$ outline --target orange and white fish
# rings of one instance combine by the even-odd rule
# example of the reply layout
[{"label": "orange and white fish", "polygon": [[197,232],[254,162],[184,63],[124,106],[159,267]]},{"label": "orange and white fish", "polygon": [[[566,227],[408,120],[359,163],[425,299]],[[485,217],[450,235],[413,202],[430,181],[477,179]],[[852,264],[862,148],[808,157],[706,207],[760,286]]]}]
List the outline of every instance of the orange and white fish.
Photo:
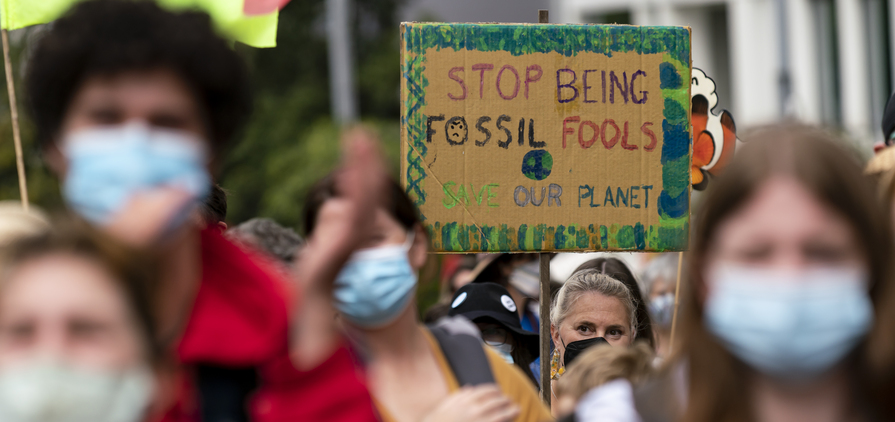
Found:
[{"label": "orange and white fish", "polygon": [[691,182],[695,190],[703,190],[707,187],[709,175],[716,176],[724,169],[733,156],[737,142],[735,122],[730,112],[723,109],[719,115],[715,115],[712,111],[717,105],[718,101],[714,81],[698,68],[693,68],[691,82],[691,119],[693,142],[693,155],[691,165]]}]

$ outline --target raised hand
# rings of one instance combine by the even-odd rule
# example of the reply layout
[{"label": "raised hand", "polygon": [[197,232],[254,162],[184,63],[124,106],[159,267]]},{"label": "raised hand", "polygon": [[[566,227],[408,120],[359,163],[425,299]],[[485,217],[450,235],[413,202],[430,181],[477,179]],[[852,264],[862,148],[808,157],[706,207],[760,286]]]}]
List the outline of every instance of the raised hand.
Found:
[{"label": "raised hand", "polygon": [[158,241],[178,230],[189,220],[189,215],[195,208],[195,200],[191,194],[181,189],[170,187],[159,188],[134,194],[121,211],[116,214],[113,218],[104,228],[107,232],[122,241],[134,247],[150,247]]},{"label": "raised hand", "polygon": [[368,236],[370,217],[388,191],[388,181],[384,162],[379,151],[378,140],[370,130],[363,127],[356,127],[345,132],[342,137],[343,151],[342,165],[336,176],[336,197],[326,201],[319,211],[313,232],[298,258],[296,273],[301,290],[298,300],[298,310],[293,321],[293,361],[300,368],[314,367],[330,355],[341,337],[334,320],[335,312],[332,306],[333,283],[342,267],[351,255]]},{"label": "raised hand", "polygon": [[[343,159],[340,168],[336,174],[336,197],[327,201],[321,209],[311,242],[315,248],[322,248],[334,256],[347,258],[367,236],[369,217],[387,193],[387,177],[384,161],[379,150],[379,141],[370,130],[361,125],[344,132],[342,139]],[[339,269],[343,262],[334,262]]]}]

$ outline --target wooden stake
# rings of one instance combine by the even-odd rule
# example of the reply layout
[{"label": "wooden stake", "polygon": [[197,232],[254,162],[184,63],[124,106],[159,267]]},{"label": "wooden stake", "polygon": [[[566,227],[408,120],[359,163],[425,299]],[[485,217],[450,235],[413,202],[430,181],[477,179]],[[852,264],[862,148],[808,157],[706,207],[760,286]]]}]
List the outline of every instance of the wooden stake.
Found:
[{"label": "wooden stake", "polygon": [[29,211],[29,204],[26,179],[21,142],[17,105],[11,61],[8,37],[8,31],[4,28],[0,33],[0,38],[2,38],[2,44],[5,68],[7,87],[9,98],[14,143],[19,186],[22,205],[25,211]]},{"label": "wooden stake", "polygon": [[[539,306],[540,325],[539,329],[540,343],[540,361],[541,383],[541,399],[549,408],[551,403],[551,387],[550,370],[551,366],[550,345],[551,334],[550,329],[551,324],[550,317],[550,312],[552,299],[550,289],[550,255],[542,253],[539,256],[540,299]],[[538,12],[538,23],[543,24],[549,23],[549,10],[540,9]]]},{"label": "wooden stake", "polygon": [[671,330],[669,341],[669,353],[673,353],[674,349],[674,343],[676,328],[676,324],[678,313],[680,292],[681,278],[681,274],[684,252],[679,253],[677,277],[675,291],[675,296]]},{"label": "wooden stake", "polygon": [[550,280],[550,255],[542,252],[539,256],[540,294],[540,325],[539,329],[540,343],[540,359],[541,381],[542,388],[541,395],[542,400],[549,406],[551,401],[550,374],[550,365],[551,361],[550,350],[550,341],[551,337],[550,326],[550,313],[551,303]]}]

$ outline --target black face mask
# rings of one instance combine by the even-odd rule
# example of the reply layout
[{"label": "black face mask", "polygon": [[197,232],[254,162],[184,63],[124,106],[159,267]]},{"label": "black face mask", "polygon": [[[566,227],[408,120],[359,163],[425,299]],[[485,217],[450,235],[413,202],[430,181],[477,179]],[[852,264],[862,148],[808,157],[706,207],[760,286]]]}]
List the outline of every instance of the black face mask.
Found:
[{"label": "black face mask", "polygon": [[593,346],[603,344],[609,344],[606,338],[600,337],[591,338],[572,342],[565,346],[564,359],[564,367],[568,367],[578,355],[587,349]]}]

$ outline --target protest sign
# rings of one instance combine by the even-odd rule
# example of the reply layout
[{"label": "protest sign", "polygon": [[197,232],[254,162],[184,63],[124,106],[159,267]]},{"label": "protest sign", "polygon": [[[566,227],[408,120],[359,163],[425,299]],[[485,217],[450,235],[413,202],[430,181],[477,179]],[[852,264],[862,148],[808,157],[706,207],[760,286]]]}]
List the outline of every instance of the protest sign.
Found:
[{"label": "protest sign", "polygon": [[641,250],[646,251],[686,250],[688,239],[690,180],[690,33],[688,28],[591,25],[402,23],[402,182],[419,209],[436,252]]}]

